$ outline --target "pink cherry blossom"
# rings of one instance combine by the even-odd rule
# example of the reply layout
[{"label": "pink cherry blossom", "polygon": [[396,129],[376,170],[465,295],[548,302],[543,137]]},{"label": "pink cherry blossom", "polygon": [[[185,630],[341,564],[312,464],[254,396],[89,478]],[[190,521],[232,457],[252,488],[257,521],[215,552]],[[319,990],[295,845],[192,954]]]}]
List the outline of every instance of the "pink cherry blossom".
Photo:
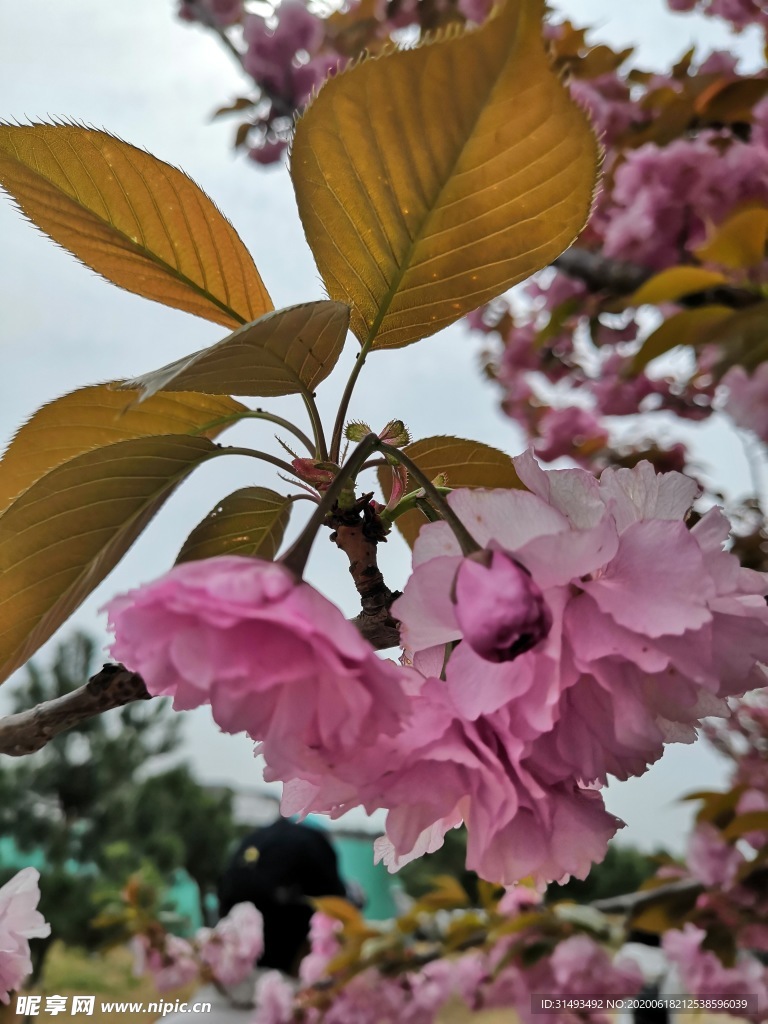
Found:
[{"label": "pink cherry blossom", "polygon": [[723,407],[737,426],[753,432],[763,441],[768,443],[768,361],[760,364],[750,376],[742,366],[733,366],[722,379],[723,386],[728,389]]},{"label": "pink cherry blossom", "polygon": [[340,950],[339,934],[342,928],[342,922],[316,910],[311,919],[309,936],[310,952],[302,959],[299,969],[299,975],[303,984],[308,986],[316,983],[325,975],[328,964]]},{"label": "pink cherry blossom", "polygon": [[32,962],[30,954],[29,939],[47,937],[50,933],[50,927],[37,909],[40,897],[39,884],[39,872],[30,866],[20,871],[0,888],[0,1003],[9,1004],[11,992],[19,988],[32,969]]},{"label": "pink cherry blossom", "polygon": [[[676,473],[657,476],[647,462],[629,470],[606,470],[599,483],[583,470],[543,472],[529,455],[516,459],[517,471],[530,491],[454,491],[449,500],[478,542],[507,551],[531,573],[554,619],[548,638],[509,664],[491,665],[463,643],[449,657],[444,678],[458,709],[470,720],[504,709],[514,716],[514,734],[531,744],[528,762],[550,782],[571,777],[605,781],[608,773],[624,777],[641,773],[662,754],[664,742],[693,740],[701,716],[728,713],[722,698],[761,685],[765,677],[758,663],[768,660],[768,640],[765,577],[740,568],[735,557],[722,550],[728,536],[728,521],[714,508],[690,531],[683,521],[697,490],[696,483]],[[414,573],[394,608],[410,658],[462,639],[463,633],[447,591],[462,558],[446,524],[424,526],[414,549]]]},{"label": "pink cherry blossom", "polygon": [[738,870],[745,862],[744,857],[738,849],[724,839],[721,832],[711,824],[704,822],[697,824],[689,838],[686,858],[691,874],[705,886],[731,887],[735,881]]},{"label": "pink cherry blossom", "polygon": [[209,967],[217,981],[224,985],[236,985],[242,982],[253,968],[264,949],[263,920],[261,913],[250,903],[241,903],[234,906],[226,917],[219,921],[213,929],[200,929],[196,937],[201,962]]},{"label": "pink cherry blossom", "polygon": [[[549,955],[543,956],[530,966],[522,967],[514,963],[508,968],[492,974],[493,979],[484,995],[484,1005],[491,1007],[514,1006],[523,1024],[536,1024],[541,1015],[532,1013],[532,996],[542,994],[565,997],[591,996],[599,992],[607,996],[627,997],[637,992],[642,984],[642,976],[638,967],[628,959],[618,958],[612,961],[608,952],[585,934],[572,936],[558,943]],[[566,1010],[555,1014],[554,1024],[564,1024],[581,1020],[581,1014],[572,1014]],[[599,1010],[584,1015],[594,1024],[608,1024],[610,1017]],[[505,956],[504,944],[500,943],[492,955],[492,960],[499,960]]]},{"label": "pink cherry blossom", "polygon": [[656,270],[679,263],[684,249],[692,250],[705,241],[709,224],[722,222],[736,204],[749,200],[768,201],[768,150],[762,145],[736,141],[723,151],[718,146],[719,136],[712,132],[703,132],[693,139],[678,139],[663,147],[651,142],[626,152],[615,172],[614,187],[598,206],[593,227],[604,235],[604,252],[608,256],[632,261]]},{"label": "pink cherry blossom", "polygon": [[412,713],[396,735],[381,737],[359,750],[355,763],[338,764],[323,774],[300,771],[284,792],[284,813],[319,811],[336,815],[359,803],[368,811],[387,808],[386,836],[377,843],[377,855],[391,870],[441,846],[446,832],[463,821],[468,827],[467,865],[485,877],[508,885],[528,875],[540,881],[585,875],[621,823],[606,812],[598,788],[611,774],[621,778],[642,774],[662,753],[666,742],[692,742],[702,716],[728,714],[724,698],[762,684],[768,653],[766,577],[743,568],[725,549],[729,525],[718,509],[712,509],[690,530],[684,521],[698,488],[695,482],[677,473],[656,474],[650,464],[604,472],[599,481],[582,469],[544,472],[529,454],[514,461],[526,490],[452,492],[448,501],[474,537],[491,552],[504,552],[526,569],[552,625],[545,637],[511,661],[492,663],[465,641],[461,590],[454,585],[464,561],[453,534],[444,522],[424,525],[414,548],[414,572],[394,606],[412,672],[404,680]]},{"label": "pink cherry blossom", "polygon": [[186,940],[169,933],[164,935],[162,948],[158,948],[143,934],[134,936],[132,943],[134,958],[134,975],[138,977],[150,972],[158,992],[165,992],[185,986],[199,977],[199,964],[193,948]]},{"label": "pink cherry blossom", "polygon": [[250,1024],[290,1024],[294,1019],[294,1000],[296,992],[296,986],[294,982],[281,972],[276,970],[272,970],[261,973],[256,983],[254,1000],[256,1007],[256,1012]]},{"label": "pink cherry blossom", "polygon": [[248,152],[248,157],[257,163],[264,165],[276,164],[287,150],[288,146],[288,142],[278,139],[263,141],[260,145],[252,147]]},{"label": "pink cherry blossom", "polygon": [[456,616],[466,642],[482,657],[493,662],[509,661],[533,647],[546,637],[552,625],[552,617],[538,588],[525,568],[502,551],[492,551],[484,560],[465,559],[459,567],[454,584]]},{"label": "pink cherry blossom", "polygon": [[142,675],[151,694],[173,696],[177,711],[209,704],[216,722],[226,733],[246,732],[260,743],[266,760],[278,777],[289,778],[302,771],[324,773],[330,764],[354,761],[359,750],[381,735],[394,735],[408,709],[402,686],[404,669],[377,657],[372,647],[330,602],[279,564],[232,555],[180,564],[160,579],[109,602],[109,618],[116,635],[112,655]]},{"label": "pink cherry blossom", "polygon": [[586,875],[592,862],[603,857],[606,845],[621,823],[605,811],[599,792],[585,790],[570,781],[544,786],[522,761],[526,746],[515,732],[515,718],[504,710],[468,721],[458,713],[441,681],[429,679],[414,703],[414,715],[399,741],[386,773],[366,786],[364,804],[370,811],[376,806],[389,807],[385,838],[376,842],[376,856],[392,871],[424,852],[439,847],[446,831],[464,819],[468,828],[467,866],[489,880],[509,885],[528,875],[539,881]]},{"label": "pink cherry blossom", "polygon": [[566,455],[578,460],[584,456],[588,457],[607,445],[609,435],[605,428],[589,410],[576,406],[569,406],[565,408],[551,408],[542,416],[538,426],[540,436],[535,442],[536,454],[543,460],[549,462]]},{"label": "pink cherry blossom", "polygon": [[738,1016],[757,1022],[768,1019],[768,969],[755,958],[742,953],[733,967],[725,967],[714,952],[704,949],[702,945],[706,937],[706,931],[687,923],[682,930],[672,930],[665,933],[662,940],[663,951],[678,970],[684,990],[694,996],[716,995],[721,998],[757,997],[758,1012],[747,1013],[740,1009]]},{"label": "pink cherry blossom", "polygon": [[[306,56],[313,58],[322,45],[324,38],[323,23],[299,0],[285,0],[278,9],[276,27],[272,30],[261,16],[249,13],[244,19],[244,38],[248,47],[243,59],[243,67],[267,91],[291,104],[302,105],[312,91],[337,64],[338,58],[327,59],[307,70]],[[302,62],[295,60],[299,54],[305,55]]]}]

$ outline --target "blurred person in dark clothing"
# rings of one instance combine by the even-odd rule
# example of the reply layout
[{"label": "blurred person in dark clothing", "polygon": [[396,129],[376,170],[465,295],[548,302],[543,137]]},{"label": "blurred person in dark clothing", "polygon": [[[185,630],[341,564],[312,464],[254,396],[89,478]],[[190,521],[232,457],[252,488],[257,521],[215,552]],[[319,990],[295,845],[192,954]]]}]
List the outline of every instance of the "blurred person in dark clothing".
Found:
[{"label": "blurred person in dark clothing", "polygon": [[246,1024],[252,1020],[254,987],[260,974],[269,970],[276,970],[293,979],[297,978],[299,965],[309,948],[308,939],[310,921],[313,911],[312,898],[326,896],[347,897],[347,891],[339,874],[336,853],[329,839],[317,829],[281,818],[269,826],[256,828],[243,839],[231,858],[220,880],[218,890],[220,916],[225,917],[236,904],[251,902],[262,914],[264,930],[264,951],[250,977],[235,988],[225,990],[222,986],[209,985],[194,994],[191,1001],[211,1004],[211,1011],[186,1012],[163,1017],[164,1024],[192,1024],[196,1019],[211,1024]]},{"label": "blurred person in dark clothing", "polygon": [[311,898],[325,896],[347,897],[347,890],[339,875],[336,854],[329,840],[319,830],[281,818],[271,825],[255,829],[243,839],[221,877],[218,891],[220,916],[224,917],[237,903],[250,902],[261,912],[264,920],[265,951],[259,962],[259,967],[279,970],[293,976],[297,975],[299,962],[306,951],[309,924],[313,911]]}]

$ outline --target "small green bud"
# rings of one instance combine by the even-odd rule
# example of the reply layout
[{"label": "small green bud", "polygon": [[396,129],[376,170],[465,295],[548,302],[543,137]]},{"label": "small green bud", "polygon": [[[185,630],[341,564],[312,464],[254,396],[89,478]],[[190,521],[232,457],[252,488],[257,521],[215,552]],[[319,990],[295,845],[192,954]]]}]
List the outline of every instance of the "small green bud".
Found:
[{"label": "small green bud", "polygon": [[361,421],[353,421],[347,424],[345,431],[345,436],[349,441],[357,443],[361,442],[367,436],[373,432],[368,425]]}]

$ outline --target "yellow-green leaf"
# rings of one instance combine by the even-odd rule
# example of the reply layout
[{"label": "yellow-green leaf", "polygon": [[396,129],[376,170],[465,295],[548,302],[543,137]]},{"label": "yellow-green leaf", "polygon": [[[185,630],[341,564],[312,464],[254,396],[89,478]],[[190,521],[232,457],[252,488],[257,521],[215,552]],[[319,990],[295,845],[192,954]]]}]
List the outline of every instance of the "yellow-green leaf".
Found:
[{"label": "yellow-green leaf", "polygon": [[727,283],[727,279],[723,274],[701,268],[688,266],[679,266],[667,269],[653,276],[623,302],[627,305],[638,306],[644,304],[657,304],[670,301],[675,301],[685,296]]},{"label": "yellow-green leaf", "polygon": [[272,308],[272,303],[250,255],[233,227],[202,190],[183,172],[104,132],[72,124],[0,125],[0,184],[15,200],[22,212],[49,236],[106,279],[131,292],[230,327],[254,320]]},{"label": "yellow-green leaf", "polygon": [[177,563],[221,555],[239,555],[273,560],[277,553],[290,517],[292,499],[266,488],[260,487],[247,487],[234,492],[221,500],[189,535],[178,556]]},{"label": "yellow-green leaf", "polygon": [[679,346],[694,346],[702,342],[708,335],[709,331],[730,317],[733,311],[728,307],[717,305],[710,305],[697,308],[684,310],[668,318],[646,338],[633,361],[632,368],[635,372],[639,372],[654,359]]},{"label": "yellow-green leaf", "polygon": [[689,891],[668,893],[664,895],[660,894],[657,900],[646,904],[630,914],[629,924],[633,928],[656,934],[661,934],[672,928],[679,928],[684,922],[686,917],[694,907],[699,891],[693,886]]},{"label": "yellow-green leaf", "polygon": [[328,80],[297,125],[291,159],[291,172],[303,226],[330,295],[352,306],[352,329],[362,343],[375,336],[375,348],[398,348],[436,332],[552,261],[579,234],[589,214],[599,161],[598,145],[587,120],[551,67],[542,42],[543,0],[511,0],[481,28],[459,35],[453,30],[422,46],[369,59]]},{"label": "yellow-green leaf", "polygon": [[27,489],[0,517],[0,681],[20,666],[45,642],[114,567],[180,480],[198,465],[222,451],[207,438],[169,435],[121,441],[80,455],[54,469]]},{"label": "yellow-green leaf", "polygon": [[164,434],[197,434],[213,439],[239,414],[247,411],[242,404],[228,397],[191,394],[158,395],[139,406],[128,406],[132,396],[105,384],[85,387],[65,395],[43,406],[19,429],[0,462],[0,512],[29,486],[53,468],[89,450],[127,439]]},{"label": "yellow-green leaf", "polygon": [[768,832],[768,811],[751,811],[736,815],[723,831],[723,837],[727,840],[739,839],[751,832]]},{"label": "yellow-green leaf", "polygon": [[720,79],[703,91],[696,101],[694,108],[697,114],[708,121],[718,123],[751,122],[753,118],[753,109],[765,96],[768,91],[768,80],[754,77],[732,80]]},{"label": "yellow-green leaf", "polygon": [[723,349],[724,357],[719,366],[721,372],[728,367],[735,364],[741,365],[751,372],[768,358],[768,301],[762,301],[734,312],[708,332],[705,340],[716,342]]},{"label": "yellow-green leaf", "polygon": [[431,887],[429,891],[418,899],[416,905],[421,909],[432,911],[443,909],[451,909],[469,906],[471,901],[466,891],[459,881],[454,876],[442,874],[435,876],[431,879]]},{"label": "yellow-green leaf", "polygon": [[[503,452],[480,442],[448,436],[436,436],[420,440],[402,448],[406,455],[415,462],[432,481],[440,474],[445,474],[447,486],[454,488],[462,487],[479,488],[521,488],[522,486],[510,457]],[[425,520],[421,512],[411,511],[397,518],[396,524],[409,544],[413,544]],[[391,491],[391,470],[387,466],[378,470],[380,484],[387,500]],[[408,489],[416,489],[419,485],[409,478]]]},{"label": "yellow-green leaf", "polygon": [[317,911],[342,922],[345,927],[355,929],[364,927],[364,921],[360,912],[350,901],[341,897],[330,896],[312,898],[312,904]]},{"label": "yellow-green leaf", "polygon": [[768,244],[768,208],[760,205],[752,205],[738,210],[717,226],[705,244],[696,250],[696,255],[700,260],[739,270],[755,267],[764,261]]},{"label": "yellow-green leaf", "polygon": [[516,1011],[507,1007],[500,1009],[472,1010],[459,996],[453,996],[448,1002],[444,1003],[435,1018],[435,1024],[519,1024],[520,1016]]},{"label": "yellow-green leaf", "polygon": [[349,308],[341,302],[318,301],[281,309],[239,329],[216,345],[192,354],[160,369],[126,382],[125,387],[139,389],[146,397],[161,391],[196,391],[206,393],[273,397],[302,392],[311,392],[332,370],[342,350],[349,323]]}]

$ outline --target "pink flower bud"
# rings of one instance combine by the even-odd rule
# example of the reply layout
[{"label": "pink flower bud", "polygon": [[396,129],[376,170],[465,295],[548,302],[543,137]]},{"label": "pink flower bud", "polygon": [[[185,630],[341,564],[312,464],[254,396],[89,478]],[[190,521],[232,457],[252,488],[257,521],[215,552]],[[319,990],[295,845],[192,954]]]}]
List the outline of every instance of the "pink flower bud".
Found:
[{"label": "pink flower bud", "polygon": [[332,464],[319,462],[310,459],[300,458],[292,459],[292,465],[298,477],[303,481],[313,486],[319,491],[326,489],[335,479],[338,468]]},{"label": "pink flower bud", "polygon": [[509,661],[532,648],[547,636],[552,625],[552,617],[541,591],[525,568],[511,556],[501,550],[483,552],[479,559],[472,557],[464,559],[459,568],[454,582],[454,599],[456,614],[464,639],[477,654],[491,662]]},{"label": "pink flower bud", "polygon": [[379,434],[379,438],[386,443],[396,447],[401,447],[410,443],[410,438],[408,430],[402,420],[390,420]]}]

